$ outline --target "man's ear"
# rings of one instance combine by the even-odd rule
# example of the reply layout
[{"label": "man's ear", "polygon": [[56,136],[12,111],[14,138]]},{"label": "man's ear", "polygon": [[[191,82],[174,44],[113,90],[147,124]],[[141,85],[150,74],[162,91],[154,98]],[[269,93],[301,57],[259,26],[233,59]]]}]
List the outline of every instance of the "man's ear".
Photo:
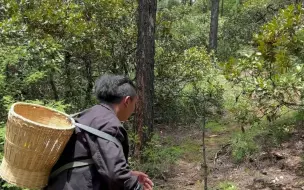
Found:
[{"label": "man's ear", "polygon": [[126,106],[130,103],[131,99],[131,97],[130,96],[126,96],[124,99],[124,103]]}]

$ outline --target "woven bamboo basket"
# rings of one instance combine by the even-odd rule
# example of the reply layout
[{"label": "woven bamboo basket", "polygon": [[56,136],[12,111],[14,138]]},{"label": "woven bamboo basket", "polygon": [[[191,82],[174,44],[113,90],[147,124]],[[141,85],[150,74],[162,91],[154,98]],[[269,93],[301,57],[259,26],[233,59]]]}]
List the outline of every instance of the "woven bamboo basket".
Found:
[{"label": "woven bamboo basket", "polygon": [[57,161],[65,146],[74,131],[74,120],[65,114],[43,106],[32,104],[19,102],[12,105],[8,115],[8,119],[6,127],[4,150],[4,156],[0,168],[0,176],[6,181],[20,187],[32,189],[41,189],[47,185],[51,169]]}]

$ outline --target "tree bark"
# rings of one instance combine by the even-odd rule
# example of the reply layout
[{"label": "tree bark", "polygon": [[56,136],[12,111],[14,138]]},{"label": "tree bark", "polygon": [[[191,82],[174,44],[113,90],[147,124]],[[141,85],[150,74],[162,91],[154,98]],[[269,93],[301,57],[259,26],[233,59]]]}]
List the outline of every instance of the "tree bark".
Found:
[{"label": "tree bark", "polygon": [[202,130],[202,142],[203,140],[202,144],[203,160],[203,164],[202,168],[204,169],[204,190],[207,190],[208,188],[208,168],[206,158],[206,150],[205,137],[205,133],[206,117],[206,99],[204,99],[203,112]]},{"label": "tree bark", "polygon": [[157,0],[139,0],[138,11],[138,37],[137,41],[136,64],[136,79],[138,98],[138,102],[136,107],[135,120],[135,130],[137,133],[139,139],[135,147],[135,155],[139,160],[140,156],[140,152],[150,136],[153,131],[153,121],[154,113],[153,115],[154,85],[154,66],[155,44],[155,26],[156,18]]},{"label": "tree bark", "polygon": [[216,51],[217,47],[218,30],[218,26],[219,10],[219,1],[221,0],[212,0],[211,11],[211,18],[210,27],[209,44],[209,51],[213,50]]},{"label": "tree bark", "polygon": [[210,4],[210,0],[204,0],[203,3],[202,9],[203,13],[206,13],[209,9]]},{"label": "tree bark", "polygon": [[[204,186],[204,190],[208,190],[208,169],[206,151],[206,146],[205,137],[206,131],[205,133],[206,127],[207,117],[208,115],[206,107],[206,102],[208,101],[206,95],[203,95],[203,105],[199,107],[202,107],[202,113],[203,114],[199,115],[196,109],[196,106],[193,107],[196,114],[199,119],[200,117],[200,119],[202,123],[201,129],[202,135],[202,153],[203,159],[201,163],[202,170],[203,182]],[[198,89],[194,86],[194,87],[196,90]]]},{"label": "tree bark", "polygon": [[85,56],[84,55],[83,60],[85,64],[85,66],[86,72],[85,70],[87,81],[86,97],[85,101],[86,99],[86,106],[90,105],[92,102],[92,98],[91,94],[92,96],[93,83],[94,83],[92,75],[92,64],[89,56],[87,56],[89,55]]},{"label": "tree bark", "polygon": [[224,0],[221,0],[221,16],[225,15],[224,14]]},{"label": "tree bark", "polygon": [[53,74],[55,71],[53,68],[52,71],[49,76],[49,81],[53,92],[54,98],[57,102],[59,99],[59,97],[57,89],[55,83]]},{"label": "tree bark", "polygon": [[72,83],[70,67],[70,64],[71,54],[68,52],[65,53],[65,58],[64,62],[66,78],[65,85],[67,88],[67,90],[65,92],[65,97],[66,99],[70,99],[72,96],[72,89],[73,91]]},{"label": "tree bark", "polygon": [[304,0],[295,0],[294,3],[297,4],[301,3],[301,6],[304,6]]}]

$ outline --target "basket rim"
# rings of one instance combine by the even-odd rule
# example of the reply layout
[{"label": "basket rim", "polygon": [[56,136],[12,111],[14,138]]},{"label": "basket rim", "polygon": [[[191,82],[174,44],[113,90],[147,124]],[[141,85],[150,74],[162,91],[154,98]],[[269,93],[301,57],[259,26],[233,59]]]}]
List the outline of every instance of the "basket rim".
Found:
[{"label": "basket rim", "polygon": [[[29,123],[43,127],[48,128],[55,129],[66,130],[70,130],[75,128],[75,121],[72,117],[65,113],[52,108],[37,104],[24,102],[15,102],[17,103],[13,103],[10,109],[10,113],[14,116],[23,120]],[[22,116],[23,115],[17,114],[14,110],[15,106],[17,106],[18,105],[28,105],[30,106],[43,108],[53,112],[58,113],[66,117],[70,120],[71,124],[71,126],[63,128],[57,127],[51,125],[47,125],[33,121],[29,119]]]}]

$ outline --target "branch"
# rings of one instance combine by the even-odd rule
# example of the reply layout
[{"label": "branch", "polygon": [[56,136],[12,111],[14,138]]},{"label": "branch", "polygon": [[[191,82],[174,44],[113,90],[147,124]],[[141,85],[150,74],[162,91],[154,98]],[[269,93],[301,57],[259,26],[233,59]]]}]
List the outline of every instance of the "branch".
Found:
[{"label": "branch", "polygon": [[289,102],[284,101],[286,100],[281,100],[281,103],[286,106],[291,106],[304,107],[304,104],[300,104]]},{"label": "branch", "polygon": [[224,152],[224,148],[225,149],[230,146],[231,146],[231,143],[229,143],[227,144],[222,146],[220,150],[216,152],[216,153],[214,157],[214,166],[216,166],[216,162],[219,157],[219,155],[223,150]]},{"label": "branch", "polygon": [[193,104],[194,109],[195,113],[197,116],[197,117],[201,118],[200,114],[199,116],[196,109],[196,106]]},{"label": "branch", "polygon": [[266,18],[266,13],[264,14],[260,13],[262,12],[257,12],[256,15],[258,18],[256,22],[257,23],[261,21],[262,20],[264,24],[266,21],[265,16]]}]

